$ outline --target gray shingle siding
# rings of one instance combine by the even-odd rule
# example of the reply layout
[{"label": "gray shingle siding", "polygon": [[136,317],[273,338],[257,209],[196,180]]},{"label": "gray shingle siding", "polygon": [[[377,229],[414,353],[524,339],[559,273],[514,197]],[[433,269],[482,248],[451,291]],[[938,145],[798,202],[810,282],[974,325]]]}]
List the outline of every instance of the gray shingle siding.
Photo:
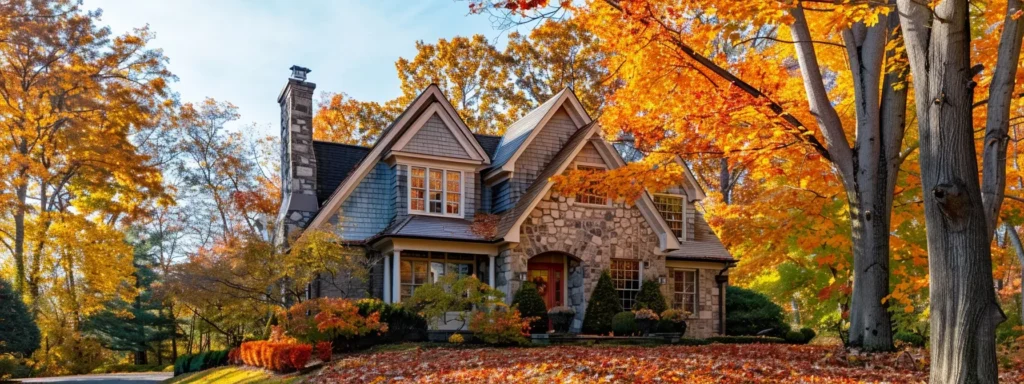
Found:
[{"label": "gray shingle siding", "polygon": [[492,213],[500,213],[512,208],[513,204],[511,197],[510,184],[509,180],[504,180],[491,187]]},{"label": "gray shingle siding", "polygon": [[592,142],[588,142],[581,150],[577,157],[575,158],[574,163],[600,164],[604,165],[605,163],[597,150]]},{"label": "gray shingle siding", "polygon": [[[514,174],[508,186],[508,200],[510,204],[517,201],[563,146],[578,128],[564,109],[560,108],[544,126],[537,128],[541,130],[524,151],[516,160]],[[504,202],[505,198],[501,196],[500,201]],[[506,191],[499,191],[499,196]]]},{"label": "gray shingle siding", "polygon": [[404,219],[408,216],[408,191],[407,186],[408,181],[407,177],[408,173],[408,165],[396,164],[394,171],[394,199],[395,213],[393,218],[393,222],[397,222]]},{"label": "gray shingle siding", "polygon": [[332,221],[338,224],[342,240],[363,240],[378,233],[386,228],[390,223],[395,214],[394,191],[395,178],[391,168],[385,163],[379,161],[342,204],[338,214],[344,219],[337,223],[337,215]]},{"label": "gray shingle siding", "polygon": [[464,149],[453,134],[438,115],[435,114],[429,118],[425,124],[405,146],[402,151],[431,155],[467,159],[471,158]]}]

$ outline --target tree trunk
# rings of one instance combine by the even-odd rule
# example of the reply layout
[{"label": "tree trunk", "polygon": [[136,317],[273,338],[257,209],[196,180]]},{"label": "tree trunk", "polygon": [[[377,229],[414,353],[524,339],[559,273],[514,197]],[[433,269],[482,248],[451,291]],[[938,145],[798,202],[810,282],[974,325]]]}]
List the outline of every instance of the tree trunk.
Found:
[{"label": "tree trunk", "polygon": [[134,353],[134,364],[137,365],[146,365],[148,362],[147,358],[146,353],[145,351],[137,351],[135,352]]},{"label": "tree trunk", "polygon": [[920,145],[920,162],[928,245],[930,285],[931,383],[994,383],[998,381],[995,347],[995,327],[1005,318],[995,299],[990,246],[991,236],[979,182],[972,118],[974,81],[970,61],[970,33],[967,0],[944,0],[932,10],[914,0],[898,0],[899,11],[915,88]]},{"label": "tree trunk", "polygon": [[[1021,281],[1024,282],[1024,244],[1021,240],[1019,235],[1017,232],[1015,227],[1004,223],[1004,227],[1013,246],[1014,251],[1017,256],[1020,263],[1020,267]],[[1024,322],[1024,288],[1020,294],[1021,302],[1020,308],[1021,313],[1021,322]]]}]

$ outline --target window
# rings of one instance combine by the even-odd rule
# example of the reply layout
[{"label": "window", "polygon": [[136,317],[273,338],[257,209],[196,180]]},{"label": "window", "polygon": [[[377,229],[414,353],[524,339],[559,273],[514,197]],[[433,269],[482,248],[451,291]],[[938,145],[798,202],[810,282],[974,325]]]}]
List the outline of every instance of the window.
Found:
[{"label": "window", "polygon": [[657,209],[669,226],[672,232],[680,239],[684,239],[683,229],[684,217],[684,201],[682,196],[674,195],[654,194],[653,199]]},{"label": "window", "polygon": [[437,252],[402,251],[400,264],[401,296],[403,300],[411,297],[416,288],[424,284],[437,282],[443,276],[447,274],[456,274],[460,276],[474,275],[475,255]]},{"label": "window", "polygon": [[[600,194],[592,188],[588,188],[579,193],[576,199],[578,203],[597,205],[608,205],[608,200],[606,196]],[[604,170],[605,167],[585,165],[577,165],[577,170],[595,172]]]},{"label": "window", "polygon": [[673,278],[674,282],[673,287],[673,308],[683,310],[695,315],[697,312],[697,270],[673,270]]},{"label": "window", "polygon": [[462,196],[462,172],[458,171],[412,166],[409,173],[409,213],[424,213],[453,216],[461,216]]},{"label": "window", "polygon": [[614,286],[619,295],[624,310],[631,310],[641,286],[640,266],[640,262],[635,260],[612,259],[611,274]]}]

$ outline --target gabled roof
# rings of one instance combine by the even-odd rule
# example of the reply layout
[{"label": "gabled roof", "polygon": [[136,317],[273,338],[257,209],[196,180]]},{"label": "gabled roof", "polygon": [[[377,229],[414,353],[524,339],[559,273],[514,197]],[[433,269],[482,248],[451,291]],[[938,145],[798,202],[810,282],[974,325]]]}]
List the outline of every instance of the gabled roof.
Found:
[{"label": "gabled roof", "polygon": [[316,175],[317,189],[316,193],[318,205],[322,205],[338,187],[351,171],[369,152],[370,148],[360,146],[322,141],[314,141],[313,146],[317,169]]},{"label": "gabled roof", "polygon": [[529,145],[529,142],[540,132],[537,128],[542,126],[561,106],[566,105],[570,116],[579,127],[593,122],[575,95],[569,88],[565,88],[520,119],[509,126],[502,138],[493,156],[491,165],[492,169],[508,168]]},{"label": "gabled roof", "polygon": [[472,221],[464,219],[421,215],[409,215],[370,239],[366,242],[372,243],[378,239],[390,237],[407,238],[426,238],[433,239],[478,242],[493,242],[493,241],[472,231]]},{"label": "gabled roof", "polygon": [[474,134],[475,137],[480,145],[484,150],[490,158],[494,159],[493,158],[502,138],[501,136],[495,136],[480,134]]},{"label": "gabled roof", "polygon": [[440,112],[446,113],[458,127],[457,132],[466,137],[482,156],[486,156],[476,139],[438,87],[432,84],[420,93],[414,100],[399,116],[396,120],[383,130],[380,137],[365,156],[351,170],[348,177],[345,177],[331,194],[321,205],[320,210],[310,223],[308,228],[317,228],[329,219],[331,215],[335,213],[355,188],[370,171],[376,163],[399,137],[407,127],[436,102],[441,108]]}]

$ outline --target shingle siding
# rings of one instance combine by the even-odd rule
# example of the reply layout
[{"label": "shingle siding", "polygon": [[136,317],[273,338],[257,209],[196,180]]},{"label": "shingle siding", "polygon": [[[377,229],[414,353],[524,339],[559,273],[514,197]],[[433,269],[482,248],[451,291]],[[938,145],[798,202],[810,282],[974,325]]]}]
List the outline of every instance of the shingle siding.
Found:
[{"label": "shingle siding", "polygon": [[504,180],[491,187],[492,213],[500,213],[508,210],[514,205],[511,199],[510,180]]},{"label": "shingle siding", "polygon": [[592,142],[586,143],[580,152],[574,160],[574,164],[584,163],[591,164],[596,164],[605,165],[603,158],[602,158]]},{"label": "shingle siding", "polygon": [[399,164],[394,167],[394,194],[393,192],[394,199],[395,213],[392,222],[397,222],[404,219],[408,216],[408,166],[403,164]]},{"label": "shingle siding", "polygon": [[[357,241],[365,239],[378,233],[386,228],[395,214],[394,191],[395,178],[391,168],[385,163],[379,161],[342,204],[338,214],[330,220],[337,225],[343,240]],[[338,215],[344,218],[339,224]]]},{"label": "shingle siding", "polygon": [[402,150],[409,152],[431,155],[467,159],[471,158],[463,148],[454,135],[439,116],[435,114],[429,118],[425,124],[405,146]]},{"label": "shingle siding", "polygon": [[[524,151],[516,160],[514,174],[508,186],[508,203],[515,203],[536,179],[538,175],[542,172],[551,160],[566,143],[570,137],[578,128],[564,109],[560,108],[548,121],[544,126],[538,127],[540,131],[528,145]],[[504,190],[499,193],[506,193]]]}]

